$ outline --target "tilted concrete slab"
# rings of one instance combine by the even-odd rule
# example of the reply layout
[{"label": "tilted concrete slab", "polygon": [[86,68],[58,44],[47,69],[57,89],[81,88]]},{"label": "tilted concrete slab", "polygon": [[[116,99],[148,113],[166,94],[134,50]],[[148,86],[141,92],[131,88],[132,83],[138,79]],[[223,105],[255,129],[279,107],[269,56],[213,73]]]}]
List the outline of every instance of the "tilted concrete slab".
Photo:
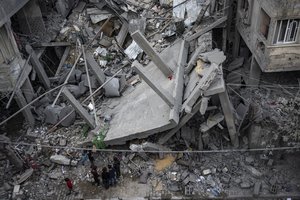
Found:
[{"label": "tilted concrete slab", "polygon": [[[170,118],[170,114],[172,109],[144,80],[142,83],[138,84],[133,91],[122,97],[113,99],[112,104],[115,100],[120,103],[111,111],[112,119],[110,123],[110,127],[104,140],[106,144],[124,144],[126,141],[138,138],[145,138],[152,134],[168,130],[176,126],[175,120]],[[169,92],[173,92],[180,77],[174,75],[172,80],[168,79],[156,66],[152,61],[144,69],[145,73],[159,84],[161,88]],[[177,42],[163,51],[160,55],[164,61],[168,64],[173,72],[178,73],[178,68],[183,66],[177,62],[181,62],[180,53],[180,48],[183,48],[182,40],[178,40]],[[183,76],[183,70],[181,70],[182,74]],[[184,56],[183,52],[181,56]]]}]

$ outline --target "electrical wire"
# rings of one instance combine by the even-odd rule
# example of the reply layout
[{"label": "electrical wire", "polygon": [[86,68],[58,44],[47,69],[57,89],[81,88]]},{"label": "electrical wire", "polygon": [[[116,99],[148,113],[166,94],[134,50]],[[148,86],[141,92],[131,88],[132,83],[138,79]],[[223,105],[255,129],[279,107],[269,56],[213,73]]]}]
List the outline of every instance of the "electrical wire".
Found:
[{"label": "electrical wire", "polygon": [[[272,85],[273,87],[277,87],[278,89],[278,83],[277,85],[273,83],[265,81],[251,77],[247,75],[246,75],[247,78],[258,81],[264,83],[268,85]],[[231,73],[241,75],[242,76],[246,76],[244,74],[238,72],[232,71],[227,70],[229,69],[224,68],[222,69]],[[296,88],[300,88],[299,86]],[[257,85],[256,86],[257,88]]]},{"label": "electrical wire", "polygon": [[14,145],[21,146],[32,146],[49,148],[54,149],[81,150],[79,151],[87,150],[91,150],[99,152],[116,152],[137,153],[143,152],[148,153],[221,153],[242,152],[249,152],[270,151],[277,151],[292,150],[296,150],[300,149],[300,144],[299,146],[287,147],[273,147],[265,148],[245,149],[233,149],[213,150],[193,150],[195,151],[187,150],[178,151],[174,150],[161,150],[163,151],[157,150],[145,150],[141,151],[125,149],[101,149],[85,148],[68,146],[62,147],[64,146],[53,146],[41,144],[34,144],[22,142],[12,142],[0,141],[0,144]]}]

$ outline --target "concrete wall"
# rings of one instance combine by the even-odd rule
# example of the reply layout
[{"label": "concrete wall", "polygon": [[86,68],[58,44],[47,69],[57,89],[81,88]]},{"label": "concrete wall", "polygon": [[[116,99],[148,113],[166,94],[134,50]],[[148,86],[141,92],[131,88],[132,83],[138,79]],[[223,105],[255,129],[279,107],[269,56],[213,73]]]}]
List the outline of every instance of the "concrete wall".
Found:
[{"label": "concrete wall", "polygon": [[0,0],[0,27],[8,21],[9,21],[10,17],[11,17],[20,9],[30,0]]},{"label": "concrete wall", "polygon": [[[238,0],[238,4],[237,19],[236,26],[239,33],[256,59],[260,67],[263,72],[289,71],[296,70],[300,70],[300,29],[298,32],[298,37],[295,43],[291,44],[273,44],[277,20],[290,19],[300,19],[300,2],[295,0],[288,0],[283,2],[276,0],[248,0],[250,13],[248,14],[252,18],[249,20],[245,20],[245,12],[241,9],[242,5],[242,1]],[[266,39],[260,30],[262,15],[262,8],[271,19],[269,26],[269,31]]]},{"label": "concrete wall", "polygon": [[0,92],[3,91],[8,91],[12,90],[21,70],[22,65],[25,62],[21,59],[19,51],[14,37],[10,26],[10,22],[8,22],[1,27],[0,28],[0,81]]}]

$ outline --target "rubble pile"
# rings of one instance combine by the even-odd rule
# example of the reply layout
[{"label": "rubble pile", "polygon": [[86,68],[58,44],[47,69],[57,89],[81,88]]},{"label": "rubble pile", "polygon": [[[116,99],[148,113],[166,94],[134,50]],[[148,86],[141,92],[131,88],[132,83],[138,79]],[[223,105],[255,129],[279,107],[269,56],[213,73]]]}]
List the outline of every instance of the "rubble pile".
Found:
[{"label": "rubble pile", "polygon": [[[119,181],[119,188],[126,190],[126,180],[138,185],[145,184],[152,187],[147,193],[149,198],[155,197],[162,198],[166,195],[195,198],[224,198],[240,191],[236,196],[242,195],[255,196],[290,192],[299,190],[287,184],[290,180],[297,182],[292,178],[293,172],[280,171],[281,167],[286,168],[290,163],[271,151],[261,153],[239,152],[230,151],[231,147],[254,148],[276,146],[276,142],[282,141],[293,147],[299,141],[298,120],[299,98],[275,98],[256,92],[249,97],[249,90],[238,88],[242,98],[228,95],[223,72],[226,56],[218,47],[223,46],[213,40],[211,29],[223,27],[227,18],[224,14],[223,1],[195,0],[125,1],[113,0],[108,1],[90,0],[78,1],[65,20],[54,12],[49,14],[45,27],[53,37],[48,41],[37,40],[34,45],[22,44],[28,55],[28,61],[34,72],[30,79],[34,84],[36,92],[27,98],[32,100],[37,97],[27,108],[19,108],[34,114],[30,126],[24,126],[21,137],[11,141],[3,135],[0,148],[4,153],[0,153],[1,175],[0,199],[65,199],[64,178],[70,177],[75,185],[75,193],[68,198],[98,198],[100,189],[104,199],[109,192],[115,198],[122,195],[114,188],[107,191],[92,185],[93,180],[90,171],[91,162],[82,160],[85,152],[92,149],[95,160],[95,165],[101,169],[114,161],[112,157],[117,156],[121,161],[122,176]],[[47,55],[46,48],[52,48],[56,55],[58,62],[52,61],[56,68],[52,69],[41,63],[40,58]],[[231,64],[231,71],[243,65],[244,59],[240,59]],[[103,149],[107,148],[121,148],[120,153],[107,152]],[[65,11],[61,1],[57,1],[56,10]],[[202,150],[211,150],[217,153],[202,154]],[[11,154],[14,159],[5,160]],[[243,142],[239,145],[239,136]],[[247,104],[245,99],[252,103]]]}]

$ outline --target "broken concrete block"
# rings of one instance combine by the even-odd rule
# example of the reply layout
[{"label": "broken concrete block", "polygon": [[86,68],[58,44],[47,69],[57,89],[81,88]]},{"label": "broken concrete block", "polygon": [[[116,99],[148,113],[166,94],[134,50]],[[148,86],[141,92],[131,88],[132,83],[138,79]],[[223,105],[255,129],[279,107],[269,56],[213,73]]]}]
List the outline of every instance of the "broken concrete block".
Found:
[{"label": "broken concrete block", "polygon": [[97,15],[90,15],[91,20],[93,24],[96,24],[101,21],[108,19],[111,15],[112,14],[99,14]]},{"label": "broken concrete block", "polygon": [[146,28],[146,18],[137,18],[135,19],[131,19],[129,22],[129,26],[128,28],[130,33],[132,33],[138,30],[142,32],[140,33],[144,33]]},{"label": "broken concrete block", "polygon": [[143,150],[148,151],[169,151],[172,150],[162,145],[156,144],[150,142],[146,142],[141,145],[141,146]]},{"label": "broken concrete block", "polygon": [[[119,87],[120,87],[119,83],[119,79],[117,78],[112,78],[104,87],[105,92],[105,96],[108,97],[118,97],[120,96]],[[111,77],[107,77],[108,80]]]},{"label": "broken concrete block", "polygon": [[183,181],[184,185],[187,185],[190,181],[189,176],[187,176]]},{"label": "broken concrete block", "polygon": [[82,95],[80,87],[76,85],[68,85],[66,86],[68,90],[72,93],[75,98],[77,98],[81,96]]},{"label": "broken concrete block", "polygon": [[31,169],[27,169],[19,178],[14,184],[17,185],[22,183],[28,179],[33,173],[33,168],[29,168]]},{"label": "broken concrete block", "polygon": [[[76,118],[76,114],[75,111],[72,106],[67,106],[63,108],[62,108],[59,114],[59,121],[61,121],[65,116],[70,115],[64,119],[61,123],[62,126],[67,127],[73,124]],[[70,114],[68,113],[73,112]]]},{"label": "broken concrete block", "polygon": [[199,110],[202,116],[203,115],[204,115],[208,107],[208,104],[210,97],[203,97],[201,100],[200,110]]},{"label": "broken concrete block", "polygon": [[18,195],[20,191],[20,185],[15,185],[13,189],[13,191],[12,198],[15,199],[16,197],[16,195]]},{"label": "broken concrete block", "polygon": [[86,87],[84,81],[82,81],[78,84],[80,91],[81,94],[87,93],[86,92],[88,89],[88,87]]},{"label": "broken concrete block", "polygon": [[[68,83],[73,84],[75,84],[80,81],[80,79],[82,72],[81,70],[76,69],[74,70],[73,70],[68,80]],[[66,79],[69,74],[70,70],[66,71],[60,78],[59,83],[62,84]]]},{"label": "broken concrete block", "polygon": [[173,192],[177,192],[180,191],[180,186],[179,188],[178,182],[173,181],[169,183],[168,186],[168,190]]},{"label": "broken concrete block", "polygon": [[258,197],[260,192],[261,186],[262,185],[260,181],[258,182],[256,182],[254,186],[253,196],[256,197]]},{"label": "broken concrete block", "polygon": [[59,155],[52,155],[50,158],[51,161],[58,164],[65,165],[70,165],[75,166],[77,165],[77,161],[76,160],[72,160],[66,157],[67,156]]},{"label": "broken concrete block", "polygon": [[251,188],[251,184],[250,183],[245,181],[245,182],[240,183],[240,187],[243,189],[247,189]]},{"label": "broken concrete block", "polygon": [[274,161],[273,159],[269,159],[267,164],[268,166],[272,166]]},{"label": "broken concrete block", "polygon": [[61,138],[59,141],[59,145],[62,146],[66,146],[67,144],[67,140],[65,138]]},{"label": "broken concrete block", "polygon": [[11,185],[9,183],[5,182],[3,185],[3,186],[6,191],[11,190]]},{"label": "broken concrete block", "polygon": [[260,178],[263,174],[253,167],[248,165],[242,164],[240,165],[242,166],[255,177],[258,178]]},{"label": "broken concrete block", "polygon": [[202,60],[209,61],[210,63],[214,63],[218,65],[222,64],[226,59],[226,57],[223,52],[218,49],[214,49],[213,51],[200,54],[200,56],[204,59]]},{"label": "broken concrete block", "polygon": [[[93,89],[95,89],[99,87],[100,86],[95,76],[93,75],[89,77],[92,90]],[[85,75],[84,73],[81,77],[82,81],[84,81],[84,85],[89,88],[89,84],[88,81],[86,73]]]},{"label": "broken concrete block", "polygon": [[202,171],[202,173],[203,175],[207,175],[211,174],[211,170],[210,169],[206,169]]},{"label": "broken concrete block", "polygon": [[220,113],[217,114],[213,116],[208,118],[207,121],[201,124],[200,127],[201,132],[205,132],[207,131],[219,123],[224,120],[224,115]]},{"label": "broken concrete block", "polygon": [[59,119],[59,115],[62,109],[62,107],[57,105],[51,106],[53,105],[47,105],[45,109],[43,113],[44,113],[45,117],[45,123],[50,124],[55,124],[57,123]]},{"label": "broken concrete block", "polygon": [[251,156],[249,156],[245,158],[245,162],[249,164],[252,164],[254,162],[254,158]]},{"label": "broken concrete block", "polygon": [[229,184],[230,182],[230,177],[226,177],[228,176],[225,177],[221,177],[221,181],[226,184]]},{"label": "broken concrete block", "polygon": [[262,139],[261,136],[261,126],[257,125],[258,124],[253,124],[252,126],[251,124],[248,135],[249,141],[249,148],[258,148],[262,147],[261,144]]},{"label": "broken concrete block", "polygon": [[148,177],[150,173],[147,171],[143,171],[141,177],[140,175],[139,183],[146,184],[147,184]]},{"label": "broken concrete block", "polygon": [[51,179],[55,179],[55,180],[60,178],[62,175],[61,173],[57,172],[52,172],[48,174],[48,177]]},{"label": "broken concrete block", "polygon": [[227,173],[229,171],[227,167],[224,167],[222,170],[223,173]]}]

